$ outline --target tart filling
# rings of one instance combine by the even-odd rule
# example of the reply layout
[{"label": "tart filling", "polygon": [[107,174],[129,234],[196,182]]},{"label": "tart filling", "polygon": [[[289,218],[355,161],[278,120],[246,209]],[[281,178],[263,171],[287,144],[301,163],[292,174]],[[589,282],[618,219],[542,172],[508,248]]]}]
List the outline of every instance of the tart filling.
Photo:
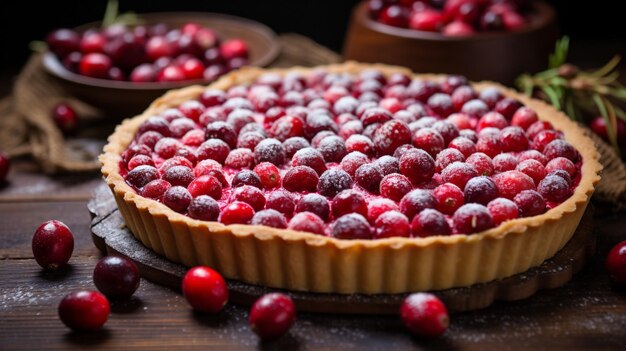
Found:
[{"label": "tart filling", "polygon": [[[328,243],[341,252],[326,252],[322,264],[355,258],[355,250],[391,249],[413,255],[437,254],[437,245],[463,251],[463,245],[504,238],[507,234],[524,232],[531,227],[544,227],[548,248],[503,268],[487,268],[489,273],[474,272],[471,277],[432,278],[384,278],[392,283],[377,282],[372,286],[343,286],[326,282],[300,284],[284,277],[250,276],[240,267],[225,268],[227,276],[267,285],[317,291],[362,292],[391,292],[459,286],[506,276],[542,262],[562,247],[572,234],[598,178],[599,165],[593,145],[576,125],[543,103],[528,99],[492,83],[470,84],[461,76],[415,76],[402,69],[385,66],[348,64],[312,69],[296,69],[279,71],[241,70],[206,88],[193,87],[170,93],[153,104],[144,114],[120,126],[105,149],[103,170],[121,208],[132,205],[125,217],[132,231],[147,245],[177,261],[184,261],[177,246],[169,256],[159,233],[159,244],[139,233],[145,229],[163,230],[140,218],[142,209],[152,214],[164,214],[168,223],[186,222],[188,233],[170,233],[176,242],[195,228],[203,227],[210,237],[215,231],[254,237],[252,242],[261,245],[273,238],[290,245],[310,246],[315,253]],[[241,262],[220,262],[218,256],[227,255],[213,247],[204,255],[200,247],[189,247],[193,254],[185,264],[197,264],[203,260],[219,266]],[[571,224],[563,225],[562,234],[550,233],[544,222],[558,220],[565,213],[574,213]],[[294,280],[324,279],[317,273],[301,273],[306,276]],[[216,238],[189,236],[192,241],[204,238],[210,246]],[[397,269],[393,263],[380,269]],[[404,276],[412,267],[401,267]]]}]

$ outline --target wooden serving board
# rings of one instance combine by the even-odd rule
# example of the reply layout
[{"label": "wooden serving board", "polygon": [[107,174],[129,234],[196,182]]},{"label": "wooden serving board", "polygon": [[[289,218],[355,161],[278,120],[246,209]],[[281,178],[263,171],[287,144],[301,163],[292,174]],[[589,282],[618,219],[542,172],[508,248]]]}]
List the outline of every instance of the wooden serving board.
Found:
[{"label": "wooden serving board", "polygon": [[[539,266],[508,278],[461,288],[455,288],[433,292],[446,303],[450,311],[457,312],[474,310],[484,308],[497,301],[513,301],[528,298],[541,289],[552,289],[566,284],[583,266],[588,257],[595,252],[595,237],[593,231],[593,212],[590,205],[585,213],[577,230],[570,241],[556,255]],[[93,219],[91,225],[92,237],[95,245],[104,254],[114,254],[128,257],[136,262],[143,278],[180,291],[181,280],[188,268],[184,266],[170,261],[142,245],[127,228],[108,187],[103,184],[96,189],[88,207]],[[400,305],[406,294],[379,294],[381,295],[311,293],[276,289],[248,284],[234,280],[227,280],[231,302],[248,306],[265,293],[279,291],[287,294],[292,297],[299,311],[307,312],[341,314],[397,314]]]}]

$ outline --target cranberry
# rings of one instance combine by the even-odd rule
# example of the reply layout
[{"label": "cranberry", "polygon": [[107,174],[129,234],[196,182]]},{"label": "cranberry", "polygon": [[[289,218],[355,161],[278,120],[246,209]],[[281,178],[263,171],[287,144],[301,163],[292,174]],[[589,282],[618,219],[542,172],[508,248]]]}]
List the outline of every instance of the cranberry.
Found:
[{"label": "cranberry", "polygon": [[110,58],[104,54],[98,53],[90,53],[82,57],[79,66],[79,73],[86,76],[96,78],[107,78],[109,70],[112,66],[112,62]]},{"label": "cranberry", "polygon": [[56,270],[65,266],[69,260],[72,254],[74,246],[74,238],[69,228],[62,222],[55,220],[51,220],[43,223],[36,229],[32,241],[32,248],[33,254],[38,264],[45,269],[50,270]]},{"label": "cranberry", "polygon": [[262,210],[263,211],[256,212],[251,221],[251,225],[262,225],[282,229],[287,228],[287,220],[283,214],[273,209]]},{"label": "cranberry", "polygon": [[403,214],[397,211],[389,211],[380,215],[375,221],[374,238],[376,239],[394,237],[410,237],[410,227],[408,218]]},{"label": "cranberry", "polygon": [[328,197],[332,197],[344,190],[352,188],[352,178],[349,174],[344,171],[340,169],[330,169],[325,172],[321,176],[317,187],[317,191],[321,194]]},{"label": "cranberry", "polygon": [[338,136],[328,136],[320,141],[319,145],[317,148],[321,153],[323,157],[326,162],[340,162],[343,157],[347,154],[347,152],[344,140]]},{"label": "cranberry", "polygon": [[527,135],[530,140],[533,140],[538,133],[545,130],[550,130],[554,129],[550,122],[544,121],[536,121],[529,126],[526,131]]},{"label": "cranberry", "polygon": [[551,130],[545,130],[536,134],[532,141],[533,148],[539,151],[543,151],[546,145],[553,141],[553,140],[560,139],[560,135],[557,131]]},{"label": "cranberry", "polygon": [[525,130],[526,130],[534,123],[538,121],[538,117],[536,112],[530,108],[526,107],[520,107],[513,115],[511,119],[511,126],[518,126]]},{"label": "cranberry", "polygon": [[414,293],[405,298],[400,308],[400,315],[403,322],[409,331],[418,336],[428,338],[435,338],[444,334],[448,327],[449,323],[449,319],[447,309],[441,300],[434,295],[429,293]]},{"label": "cranberry", "polygon": [[[605,140],[609,140],[608,132],[605,119],[602,117],[596,117],[590,122],[590,127],[594,132]],[[617,124],[617,128],[616,134],[617,140],[620,144],[624,144],[626,140],[626,122],[620,119],[615,120]]]},{"label": "cranberry", "polygon": [[436,200],[437,204],[436,208],[443,213],[451,215],[461,206],[464,204],[464,193],[459,187],[454,184],[450,183],[444,183],[434,189],[433,194]]},{"label": "cranberry", "polygon": [[300,199],[296,205],[295,210],[297,212],[310,212],[315,214],[324,220],[328,219],[330,211],[330,204],[326,198],[318,194],[307,194]]},{"label": "cranberry", "polygon": [[497,173],[503,172],[516,169],[519,162],[517,157],[512,154],[499,154],[494,157],[492,161],[494,169]]},{"label": "cranberry", "polygon": [[562,157],[556,157],[548,162],[545,167],[545,171],[548,173],[552,172],[556,170],[562,170],[566,171],[569,175],[571,177],[575,176],[577,172],[576,166],[573,162],[566,158]]},{"label": "cranberry", "polygon": [[484,176],[479,176],[469,180],[465,186],[464,195],[466,203],[478,203],[483,205],[487,205],[491,200],[495,199],[498,195],[498,190],[494,182],[491,178]]},{"label": "cranberry", "polygon": [[375,132],[373,142],[378,155],[391,155],[400,146],[404,144],[409,144],[411,141],[411,131],[405,123],[398,120],[393,120],[386,122],[379,128]]},{"label": "cranberry", "polygon": [[250,185],[258,188],[262,187],[261,179],[256,173],[250,170],[242,170],[235,175],[232,180],[232,187],[234,188],[245,185]]},{"label": "cranberry", "polygon": [[196,310],[208,313],[216,313],[222,310],[228,301],[229,293],[226,282],[220,274],[211,268],[204,266],[196,266],[187,271],[182,281],[182,291],[185,298],[190,305]]},{"label": "cranberry", "polygon": [[445,118],[456,111],[450,95],[442,93],[436,93],[431,96],[427,99],[427,104],[435,114],[442,118]]},{"label": "cranberry", "polygon": [[191,218],[202,220],[211,221],[216,221],[218,218],[220,212],[219,205],[212,197],[205,195],[199,195],[192,200],[188,208],[188,213]]},{"label": "cranberry", "polygon": [[58,309],[59,316],[62,322],[71,329],[78,331],[93,331],[98,329],[104,325],[107,320],[110,313],[110,305],[105,296],[98,292],[94,291],[87,291],[83,290],[70,293],[63,298],[60,303]]},{"label": "cranberry", "polygon": [[373,225],[378,217],[384,213],[391,211],[399,211],[399,206],[395,202],[389,199],[383,198],[377,198],[368,203],[368,211],[367,218],[369,222]]},{"label": "cranberry", "polygon": [[426,151],[419,149],[408,150],[400,159],[399,164],[400,172],[411,180],[413,183],[418,184],[427,181],[431,179],[436,169],[435,161],[433,159]]},{"label": "cranberry", "polygon": [[489,112],[489,108],[487,104],[481,100],[477,99],[472,99],[465,103],[461,108],[461,112],[468,115],[472,117],[480,118],[481,117],[488,112]]},{"label": "cranberry", "polygon": [[542,164],[542,163],[536,160],[532,159],[528,159],[521,162],[516,166],[515,170],[522,172],[531,177],[536,185],[547,175],[546,168]]},{"label": "cranberry", "polygon": [[332,227],[332,236],[339,239],[372,239],[372,234],[369,223],[367,221],[361,214],[355,213],[348,213],[338,218],[334,223]]},{"label": "cranberry", "polygon": [[155,199],[160,199],[165,192],[171,187],[170,183],[164,180],[160,179],[156,179],[148,183],[142,188],[140,192],[141,196],[148,198]]},{"label": "cranberry", "polygon": [[224,59],[229,60],[236,58],[248,58],[248,49],[247,45],[244,41],[237,39],[232,39],[227,41],[226,41],[220,45],[220,52]]},{"label": "cranberry", "polygon": [[496,198],[488,203],[487,207],[492,217],[493,221],[496,226],[508,220],[515,219],[519,217],[519,210],[517,205],[512,201],[508,199],[504,198]]},{"label": "cranberry", "polygon": [[464,157],[468,158],[475,153],[477,149],[475,143],[471,140],[465,137],[459,136],[461,137],[454,138],[449,144],[449,148],[459,150]]},{"label": "cranberry", "polygon": [[80,46],[81,42],[80,35],[76,32],[70,29],[58,29],[48,34],[46,38],[46,42],[50,50],[54,53],[60,58],[64,57],[72,52],[80,50]]},{"label": "cranberry", "polygon": [[274,164],[267,162],[263,162],[254,167],[254,172],[259,176],[262,185],[264,189],[271,189],[279,187],[281,183],[281,178],[279,170]]},{"label": "cranberry", "polygon": [[[384,155],[373,162],[383,171],[383,175],[387,175],[393,173],[399,173],[400,171],[399,161],[398,158],[394,156]],[[396,151],[401,149],[399,147]]]},{"label": "cranberry", "polygon": [[72,134],[77,131],[78,123],[78,117],[74,109],[69,104],[65,103],[59,103],[53,108],[52,113],[52,117],[54,121],[61,131],[65,134]]},{"label": "cranberry", "polygon": [[551,142],[545,147],[543,151],[546,157],[550,160],[559,157],[563,157],[568,159],[573,162],[577,162],[579,158],[578,152],[571,144],[564,140],[558,139]]},{"label": "cranberry", "polygon": [[197,101],[191,100],[192,101],[187,101],[180,105],[178,109],[184,116],[198,123],[200,116],[204,113],[206,109],[205,109],[204,105]]},{"label": "cranberry", "polygon": [[185,187],[194,180],[194,176],[193,171],[190,167],[184,166],[172,166],[165,171],[161,178],[167,181],[174,186],[183,186]]},{"label": "cranberry", "polygon": [[363,124],[365,126],[376,123],[384,123],[393,119],[393,115],[387,110],[379,107],[374,107],[376,108],[371,108],[364,111],[360,117]]},{"label": "cranberry", "polygon": [[570,185],[566,180],[561,177],[554,175],[547,176],[538,183],[537,190],[547,201],[555,202],[559,203],[564,201],[572,195],[572,190],[570,189]]},{"label": "cranberry", "polygon": [[528,139],[527,139],[523,129],[519,127],[512,126],[510,127],[506,127],[500,131],[499,136],[502,147],[504,152],[517,152],[526,150],[528,147]]},{"label": "cranberry", "polygon": [[220,181],[215,177],[211,175],[203,175],[194,179],[187,187],[191,195],[195,198],[202,195],[207,195],[211,197],[216,200],[220,199],[222,195],[222,185]]},{"label": "cranberry", "polygon": [[488,112],[479,119],[477,127],[477,131],[481,130],[488,127],[492,127],[502,129],[508,126],[508,123],[505,117],[501,114],[497,112]]},{"label": "cranberry", "polygon": [[343,170],[347,172],[350,176],[354,176],[357,169],[363,165],[369,162],[368,156],[358,151],[354,151],[346,155],[341,161],[340,165]]},{"label": "cranberry", "polygon": [[286,158],[292,158],[297,151],[310,147],[309,142],[305,139],[301,137],[293,137],[288,139],[283,142],[283,146],[285,153]]},{"label": "cranberry", "polygon": [[274,209],[282,213],[288,217],[292,215],[295,207],[295,203],[292,195],[288,192],[282,189],[277,190],[273,191],[267,196],[266,204],[266,208],[270,209]]},{"label": "cranberry", "polygon": [[364,164],[357,169],[355,173],[355,179],[358,185],[372,193],[378,193],[380,184],[384,176],[382,170],[375,164]]},{"label": "cranberry", "polygon": [[94,283],[101,292],[110,298],[120,298],[125,299],[130,298],[140,285],[140,276],[139,271],[134,262],[127,258],[118,256],[107,256],[99,260],[95,267],[93,274]]},{"label": "cranberry", "polygon": [[468,163],[458,162],[454,162],[445,168],[441,173],[443,181],[457,185],[460,188],[464,188],[467,182],[472,178],[478,176],[478,172],[476,170],[472,165]]},{"label": "cranberry", "polygon": [[308,147],[299,150],[293,155],[292,162],[292,166],[306,166],[312,168],[318,175],[323,173],[326,169],[326,164],[323,156],[321,152],[313,148]]},{"label": "cranberry", "polygon": [[234,201],[227,206],[223,209],[219,218],[220,222],[227,225],[234,224],[248,224],[251,220],[255,213],[253,207],[248,204],[244,202],[238,201]]},{"label": "cranberry", "polygon": [[462,206],[454,213],[453,218],[454,224],[458,233],[467,234],[471,234],[483,231],[488,229],[494,227],[494,223],[490,213],[486,207],[479,204],[472,203],[470,204],[466,204]]},{"label": "cranberry", "polygon": [[605,263],[605,268],[609,274],[612,281],[616,283],[621,285],[626,284],[626,240],[615,245],[610,251],[607,256]]},{"label": "cranberry", "polygon": [[493,179],[496,185],[501,196],[510,199],[514,199],[515,195],[525,190],[534,189],[535,187],[533,179],[527,175],[519,171],[512,170],[495,175]]},{"label": "cranberry", "polygon": [[438,121],[433,124],[432,128],[436,131],[443,137],[444,141],[444,145],[448,145],[451,141],[460,135],[459,131],[455,124],[449,121],[441,120],[443,121]]},{"label": "cranberry", "polygon": [[472,36],[475,32],[474,28],[470,25],[462,21],[455,21],[449,23],[443,28],[442,32],[444,35],[461,37],[466,36]]},{"label": "cranberry", "polygon": [[173,186],[166,190],[162,198],[162,202],[173,210],[180,213],[184,213],[187,209],[192,199],[192,197],[188,190],[184,187],[180,186]]},{"label": "cranberry", "polygon": [[335,218],[338,218],[343,215],[350,213],[357,213],[366,216],[368,213],[368,208],[366,199],[359,193],[355,191],[351,190],[344,190],[336,195],[331,202],[331,206],[332,212]]},{"label": "cranberry", "polygon": [[436,169],[439,173],[449,165],[455,162],[461,162],[465,161],[465,157],[459,150],[452,148],[448,148],[438,153],[436,157]]},{"label": "cranberry", "polygon": [[243,186],[235,188],[232,193],[231,198],[236,201],[244,202],[252,206],[255,211],[261,211],[265,206],[266,200],[263,194],[260,189],[252,186],[247,185],[243,185]]},{"label": "cranberry", "polygon": [[444,23],[444,18],[442,14],[438,11],[432,10],[422,10],[424,11],[414,12],[410,18],[409,27],[416,30],[425,31],[437,32],[443,27]]},{"label": "cranberry", "polygon": [[391,199],[395,201],[400,201],[408,192],[412,190],[412,186],[409,179],[403,175],[395,173],[392,173],[383,177],[380,183],[380,192],[383,197]]},{"label": "cranberry", "polygon": [[149,182],[159,178],[159,172],[155,167],[146,165],[142,165],[135,168],[128,172],[126,176],[126,181],[131,185],[137,188],[141,188]]},{"label": "cranberry", "polygon": [[154,162],[151,157],[150,157],[146,155],[137,155],[130,159],[128,163],[128,170],[132,170],[137,167],[143,165],[145,165],[154,166]]},{"label": "cranberry", "polygon": [[[464,104],[471,100],[476,99],[478,95],[472,87],[468,86],[460,86],[459,88],[455,89],[451,96],[452,102],[454,106],[456,111],[460,111],[463,108]],[[462,121],[465,122],[460,124],[454,123],[461,129],[470,128],[468,121],[469,116],[462,114],[453,114],[447,117],[452,121]]]},{"label": "cranberry", "polygon": [[269,162],[274,164],[278,166],[282,165],[285,161],[285,152],[281,142],[276,139],[263,139],[255,148],[254,153],[258,162]]},{"label": "cranberry", "polygon": [[317,174],[312,168],[305,166],[296,166],[287,171],[284,176],[283,181],[283,187],[289,191],[298,192],[315,192],[317,188],[320,179]]},{"label": "cranberry", "polygon": [[440,212],[433,209],[425,209],[415,216],[411,224],[411,232],[414,237],[424,237],[436,235],[449,235],[451,231],[450,227],[444,215]]},{"label": "cranberry", "polygon": [[486,154],[491,157],[495,157],[497,155],[502,152],[502,145],[497,135],[491,134],[482,136],[481,136],[476,144],[476,150]]},{"label": "cranberry", "polygon": [[171,158],[175,155],[178,150],[182,145],[179,140],[172,138],[167,137],[158,141],[155,145],[155,151],[157,155],[165,159]]},{"label": "cranberry", "polygon": [[535,216],[544,213],[546,210],[546,206],[545,201],[541,194],[534,190],[523,190],[514,196],[513,200],[519,208],[520,214],[522,217],[526,217]]},{"label": "cranberry", "polygon": [[370,156],[373,152],[375,147],[371,139],[363,135],[351,135],[345,142],[347,152],[352,152],[357,151]]},{"label": "cranberry", "polygon": [[295,215],[290,221],[288,225],[289,229],[323,235],[325,234],[325,224],[323,220],[315,214],[310,212],[300,212]]},{"label": "cranberry", "polygon": [[224,166],[234,169],[250,169],[254,167],[256,162],[254,153],[250,149],[242,148],[231,150],[224,162]]},{"label": "cranberry", "polygon": [[383,9],[379,14],[378,21],[384,24],[397,27],[407,27],[408,23],[408,14],[406,8],[396,5],[392,5]]},{"label": "cranberry", "polygon": [[262,296],[254,303],[250,311],[249,322],[251,328],[262,340],[272,340],[277,338],[286,333],[295,322],[296,314],[295,305],[289,296],[281,293],[270,293]]},{"label": "cranberry", "polygon": [[150,117],[139,126],[138,130],[138,134],[142,134],[150,131],[154,131],[159,133],[163,136],[169,137],[170,133],[168,121],[161,117]]},{"label": "cranberry", "polygon": [[541,163],[542,165],[546,165],[548,162],[547,158],[540,152],[536,150],[531,149],[520,153],[519,158],[518,158],[520,162],[522,162],[528,159],[532,159],[537,161]]},{"label": "cranberry", "polygon": [[115,64],[125,70],[129,70],[138,65],[146,61],[144,45],[141,41],[141,39],[136,37],[133,33],[127,32],[113,38],[112,38],[105,44],[104,51],[111,59]]},{"label": "cranberry", "polygon": [[399,206],[401,212],[411,219],[417,214],[423,210],[429,208],[436,208],[436,200],[431,191],[426,190],[422,189],[414,189],[405,195],[401,200]]},{"label": "cranberry", "polygon": [[224,163],[226,159],[230,152],[230,148],[227,143],[222,140],[218,139],[208,139],[199,146],[196,153],[198,160],[204,160],[208,159],[217,161],[219,163]]},{"label": "cranberry", "polygon": [[429,154],[434,157],[440,152],[442,151],[445,146],[444,140],[440,133],[435,130],[431,128],[421,128],[413,135],[412,142],[414,146],[425,151]]}]

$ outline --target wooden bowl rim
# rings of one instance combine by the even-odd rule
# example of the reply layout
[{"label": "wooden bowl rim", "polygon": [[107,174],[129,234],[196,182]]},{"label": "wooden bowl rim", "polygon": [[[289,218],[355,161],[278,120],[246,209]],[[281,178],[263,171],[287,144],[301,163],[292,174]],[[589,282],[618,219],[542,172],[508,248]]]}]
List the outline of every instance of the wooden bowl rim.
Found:
[{"label": "wooden bowl rim", "polygon": [[[46,51],[43,55],[43,65],[48,72],[62,79],[73,83],[95,87],[120,90],[143,91],[156,91],[160,90],[164,91],[183,87],[196,84],[200,84],[205,85],[211,83],[206,79],[192,80],[188,80],[177,82],[153,82],[135,83],[127,81],[117,81],[88,77],[70,71],[64,67],[59,59],[51,51]],[[276,33],[266,25],[256,21],[246,18],[225,14],[205,12],[192,12],[184,11],[182,12],[155,12],[138,14],[139,18],[150,20],[162,19],[166,23],[175,20],[214,19],[239,24],[243,23],[256,32],[260,32],[269,39],[270,46],[268,50],[255,60],[248,65],[262,67],[267,66],[275,60],[279,54],[280,48]],[[94,21],[75,27],[75,30],[82,32],[87,29],[100,26],[101,21]]]},{"label": "wooden bowl rim", "polygon": [[357,5],[355,12],[357,21],[361,21],[365,26],[371,30],[389,35],[412,39],[431,41],[462,42],[501,39],[506,39],[515,36],[520,36],[529,33],[535,32],[545,28],[554,23],[556,19],[556,13],[553,7],[542,1],[530,1],[531,10],[528,24],[521,29],[514,31],[478,32],[469,36],[447,36],[439,32],[432,32],[391,26],[376,21],[369,17],[367,13],[367,3],[365,1]]}]

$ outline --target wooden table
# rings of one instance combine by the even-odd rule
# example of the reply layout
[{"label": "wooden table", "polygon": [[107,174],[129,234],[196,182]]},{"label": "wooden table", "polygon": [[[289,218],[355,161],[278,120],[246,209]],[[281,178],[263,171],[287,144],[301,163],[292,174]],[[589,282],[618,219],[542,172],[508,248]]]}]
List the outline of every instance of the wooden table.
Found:
[{"label": "wooden table", "polygon": [[[143,350],[242,349],[283,350],[353,349],[358,350],[444,349],[467,350],[589,350],[626,349],[626,290],[617,290],[611,284],[603,268],[604,258],[613,244],[626,239],[626,218],[623,213],[609,214],[604,211],[596,211],[597,254],[571,282],[562,288],[540,292],[527,300],[511,303],[497,303],[484,310],[452,315],[452,324],[445,336],[432,342],[412,338],[403,328],[399,318],[386,316],[339,316],[300,314],[289,334],[272,343],[261,343],[247,326],[247,308],[230,305],[219,315],[211,316],[194,313],[179,293],[143,280],[133,300],[123,303],[112,303],[112,315],[102,331],[86,334],[73,333],[57,318],[57,305],[64,295],[75,289],[94,289],[91,274],[100,254],[92,244],[89,229],[90,218],[86,206],[92,191],[102,180],[98,174],[49,177],[41,175],[33,165],[24,160],[15,164],[9,176],[10,184],[0,187],[0,350],[71,349]],[[56,218],[67,224],[74,233],[76,245],[69,269],[58,273],[44,273],[33,258],[30,243],[34,231],[40,222]],[[601,65],[610,55],[595,56],[591,59],[578,54],[588,67]],[[1,79],[0,92],[8,91],[9,80]],[[602,52],[615,52],[613,47]]]}]

